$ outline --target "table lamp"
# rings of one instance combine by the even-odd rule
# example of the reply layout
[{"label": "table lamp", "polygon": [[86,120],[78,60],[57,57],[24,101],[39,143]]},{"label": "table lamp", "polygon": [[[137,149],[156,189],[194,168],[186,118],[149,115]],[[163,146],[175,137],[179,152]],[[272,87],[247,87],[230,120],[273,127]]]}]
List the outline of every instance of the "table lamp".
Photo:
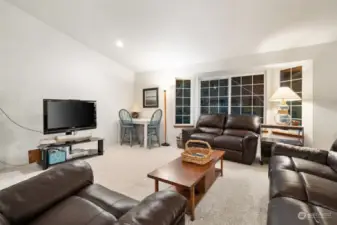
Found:
[{"label": "table lamp", "polygon": [[139,116],[139,112],[141,111],[139,105],[138,104],[134,104],[131,111],[132,113],[132,118],[138,118]]},{"label": "table lamp", "polygon": [[291,123],[291,117],[288,112],[289,111],[289,107],[286,102],[289,101],[297,101],[301,100],[301,99],[298,94],[296,94],[293,90],[288,87],[279,87],[269,100],[269,101],[276,102],[280,102],[280,104],[278,108],[278,112],[275,116],[274,118],[276,123],[280,125],[290,125]]}]

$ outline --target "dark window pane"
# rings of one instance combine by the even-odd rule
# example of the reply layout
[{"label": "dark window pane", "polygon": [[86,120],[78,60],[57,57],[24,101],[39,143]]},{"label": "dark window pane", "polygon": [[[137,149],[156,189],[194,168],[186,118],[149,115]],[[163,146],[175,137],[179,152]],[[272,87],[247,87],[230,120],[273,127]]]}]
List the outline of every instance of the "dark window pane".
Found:
[{"label": "dark window pane", "polygon": [[182,89],[176,89],[176,97],[182,97]]},{"label": "dark window pane", "polygon": [[219,90],[219,96],[228,96],[228,87],[220,87]]},{"label": "dark window pane", "polygon": [[242,109],[240,110],[242,110],[241,114],[246,115],[251,115],[252,113],[252,107],[242,107]]},{"label": "dark window pane", "polygon": [[228,97],[220,97],[219,100],[219,105],[222,106],[228,106]]},{"label": "dark window pane", "polygon": [[214,87],[218,87],[219,85],[219,80],[211,80],[210,82],[210,86],[211,88]]},{"label": "dark window pane", "polygon": [[191,88],[191,81],[189,80],[184,80],[184,88]]},{"label": "dark window pane", "polygon": [[183,115],[190,115],[190,107],[183,107]]},{"label": "dark window pane", "polygon": [[190,106],[191,105],[190,98],[183,98],[183,105],[186,106]]},{"label": "dark window pane", "polygon": [[181,116],[176,116],[176,124],[182,124],[183,120],[183,117]]},{"label": "dark window pane", "polygon": [[219,81],[219,85],[222,86],[228,86],[228,79],[222,79]]},{"label": "dark window pane", "polygon": [[302,101],[294,101],[290,103],[292,104],[290,105],[295,106],[301,106],[302,105]]},{"label": "dark window pane", "polygon": [[231,88],[232,92],[231,95],[234,96],[240,96],[241,94],[241,87],[239,86],[232,86]]},{"label": "dark window pane", "polygon": [[236,115],[240,115],[241,113],[241,107],[231,107],[231,114]]},{"label": "dark window pane", "polygon": [[176,80],[176,88],[182,88],[183,86],[183,80]]},{"label": "dark window pane", "polygon": [[183,116],[183,124],[190,124],[190,116]]},{"label": "dark window pane", "polygon": [[302,80],[294,80],[296,81],[292,81],[292,88],[294,91],[295,92],[301,92],[302,90]]},{"label": "dark window pane", "polygon": [[219,109],[219,113],[224,114],[228,114],[228,107],[220,107]]},{"label": "dark window pane", "polygon": [[182,107],[176,107],[176,115],[182,115],[183,114],[183,110]]},{"label": "dark window pane", "polygon": [[264,82],[264,75],[263,74],[261,75],[254,75],[253,78],[253,83],[256,84],[263,84]]},{"label": "dark window pane", "polygon": [[219,107],[210,107],[210,114],[216,114],[220,112],[218,111],[219,109]]},{"label": "dark window pane", "polygon": [[252,106],[252,97],[250,96],[242,96],[242,106]]},{"label": "dark window pane", "polygon": [[285,81],[287,82],[281,82],[280,85],[282,87],[290,87],[290,81]]},{"label": "dark window pane", "polygon": [[297,94],[300,95],[298,96],[302,98],[302,93],[297,92]]},{"label": "dark window pane", "polygon": [[219,106],[219,98],[217,97],[214,97],[210,98],[210,106]]},{"label": "dark window pane", "polygon": [[209,107],[201,107],[201,114],[209,114]]},{"label": "dark window pane", "polygon": [[264,93],[264,85],[254,85],[253,88],[253,94],[256,95],[263,95]]},{"label": "dark window pane", "polygon": [[201,88],[205,87],[209,87],[209,81],[201,81]]},{"label": "dark window pane", "polygon": [[289,69],[285,70],[281,70],[280,75],[280,79],[281,83],[283,81],[289,81],[291,78],[291,73]]},{"label": "dark window pane", "polygon": [[296,79],[301,79],[302,77],[302,72],[293,72],[292,74],[292,78],[293,80]]},{"label": "dark window pane", "polygon": [[201,97],[208,97],[209,95],[209,88],[201,88]]},{"label": "dark window pane", "polygon": [[234,106],[240,106],[241,102],[241,97],[232,97],[231,100],[231,105]]},{"label": "dark window pane", "polygon": [[176,106],[182,106],[183,102],[182,98],[176,98]]},{"label": "dark window pane", "polygon": [[263,107],[253,107],[253,114],[255,115],[259,115],[257,116],[263,117]]},{"label": "dark window pane", "polygon": [[191,96],[190,89],[183,89],[184,93],[184,97],[190,97]]},{"label": "dark window pane", "polygon": [[292,106],[291,110],[292,112],[292,118],[302,118],[302,107],[300,106]]},{"label": "dark window pane", "polygon": [[242,79],[242,85],[252,84],[252,76],[243,76]]},{"label": "dark window pane", "polygon": [[241,85],[241,77],[235,77],[231,79],[231,83],[232,81],[231,85],[233,86],[237,85]]},{"label": "dark window pane", "polygon": [[210,96],[218,96],[219,94],[219,88],[217,87],[213,88],[215,87],[211,87],[210,90]]},{"label": "dark window pane", "polygon": [[201,104],[199,105],[204,106],[209,106],[209,98],[201,98]]},{"label": "dark window pane", "polygon": [[246,85],[248,86],[242,86],[242,95],[252,95],[252,86],[250,85]]},{"label": "dark window pane", "polygon": [[253,105],[256,106],[264,106],[264,96],[254,96],[253,99]]}]

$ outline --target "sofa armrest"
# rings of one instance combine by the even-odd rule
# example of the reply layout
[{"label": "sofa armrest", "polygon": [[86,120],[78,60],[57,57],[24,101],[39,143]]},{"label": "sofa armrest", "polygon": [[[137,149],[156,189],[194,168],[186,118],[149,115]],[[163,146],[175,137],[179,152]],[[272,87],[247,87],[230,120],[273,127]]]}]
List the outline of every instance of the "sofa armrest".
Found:
[{"label": "sofa armrest", "polygon": [[280,143],[274,143],[272,147],[272,156],[277,155],[281,155],[291,157],[300,158],[308,160],[326,165],[327,161],[328,151],[326,150],[317,149],[308,147],[303,147],[286,144]]},{"label": "sofa armrest", "polygon": [[258,135],[254,133],[250,133],[243,137],[243,157],[242,159],[244,163],[248,164],[252,164],[254,161],[256,157],[257,148],[258,140],[259,135]]},{"label": "sofa armrest", "polygon": [[129,224],[136,225],[152,225],[156,224],[167,225],[174,225],[181,221],[185,219],[184,217],[187,205],[187,200],[183,196],[176,192],[172,191],[161,191],[153,194],[144,199],[143,201],[120,218],[118,222],[121,225]]},{"label": "sofa armrest", "polygon": [[185,128],[187,129],[182,129],[182,137],[183,147],[185,147],[186,142],[190,139],[191,135],[198,132],[199,130],[196,128]]}]

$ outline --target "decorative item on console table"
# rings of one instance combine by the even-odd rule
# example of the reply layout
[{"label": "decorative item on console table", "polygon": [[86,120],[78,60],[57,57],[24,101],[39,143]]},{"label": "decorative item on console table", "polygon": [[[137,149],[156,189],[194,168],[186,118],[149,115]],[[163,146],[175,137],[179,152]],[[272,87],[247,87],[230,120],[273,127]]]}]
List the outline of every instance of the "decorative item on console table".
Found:
[{"label": "decorative item on console table", "polygon": [[134,104],[131,111],[132,117],[132,118],[136,118],[135,119],[139,117],[139,115],[140,111],[141,111],[139,106],[137,105],[139,104]]},{"label": "decorative item on console table", "polygon": [[279,142],[287,144],[289,144],[297,146],[303,146],[304,144],[304,128],[301,126],[292,126],[272,125],[262,124],[261,126],[260,147],[261,145],[260,163],[261,165],[271,157],[271,149],[273,144]]}]

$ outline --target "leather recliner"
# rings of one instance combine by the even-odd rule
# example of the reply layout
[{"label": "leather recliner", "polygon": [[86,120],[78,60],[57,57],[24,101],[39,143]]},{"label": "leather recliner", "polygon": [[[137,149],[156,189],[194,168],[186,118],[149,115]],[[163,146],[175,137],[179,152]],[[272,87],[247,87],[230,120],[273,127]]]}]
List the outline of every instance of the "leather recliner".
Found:
[{"label": "leather recliner", "polygon": [[188,140],[202,140],[208,142],[213,149],[226,151],[224,158],[230,160],[247,164],[252,164],[256,158],[256,154],[259,134],[260,132],[260,117],[256,116],[236,115],[213,114],[209,115],[201,115],[198,120],[197,124],[195,128],[185,129],[182,130],[182,134],[183,144],[185,145]]},{"label": "leather recliner", "polygon": [[83,161],[73,161],[75,162],[59,165],[41,174],[7,188],[0,191],[0,225],[21,225],[25,224],[36,225],[124,225],[128,224],[137,225],[151,225],[155,224],[176,225],[182,225],[186,223],[184,217],[187,203],[186,199],[178,193],[171,191],[164,191],[155,193],[149,196],[140,202],[121,194],[108,189],[98,184],[93,184],[93,174],[89,164]]},{"label": "leather recliner", "polygon": [[269,163],[269,170],[270,190],[269,188],[270,201],[268,207],[268,214],[267,225],[274,225],[286,224],[299,225],[337,225],[337,155],[336,148],[337,141],[335,141],[330,151],[305,147],[300,147],[278,143],[273,145],[272,150],[272,156]]}]

